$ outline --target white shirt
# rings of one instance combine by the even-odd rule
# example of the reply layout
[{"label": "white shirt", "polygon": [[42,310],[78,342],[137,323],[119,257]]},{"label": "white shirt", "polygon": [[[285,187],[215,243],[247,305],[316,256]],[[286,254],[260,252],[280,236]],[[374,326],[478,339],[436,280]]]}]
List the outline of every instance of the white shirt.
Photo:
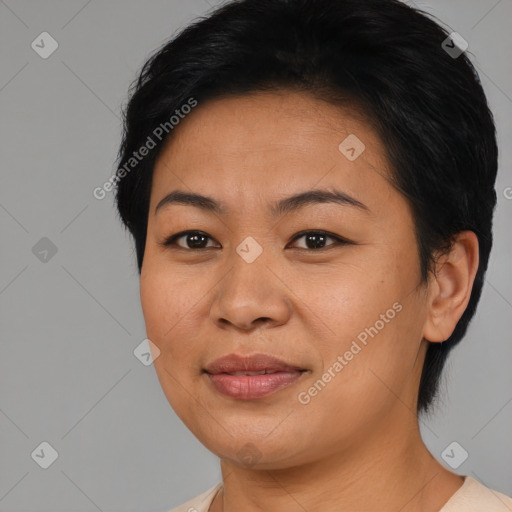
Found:
[{"label": "white shirt", "polygon": [[[485,486],[467,474],[462,486],[455,492],[439,512],[512,512],[512,498]],[[217,493],[222,487],[222,481],[201,494],[169,512],[207,512]]]}]

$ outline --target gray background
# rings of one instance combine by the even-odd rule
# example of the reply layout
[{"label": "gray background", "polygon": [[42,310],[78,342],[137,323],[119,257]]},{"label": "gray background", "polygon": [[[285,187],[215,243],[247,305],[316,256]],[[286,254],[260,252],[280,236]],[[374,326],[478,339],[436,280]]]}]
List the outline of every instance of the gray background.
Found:
[{"label": "gray background", "polygon": [[[128,86],[149,53],[196,16],[206,14],[215,3],[202,0],[173,1],[95,0],[42,1],[0,0],[0,141],[1,159],[0,220],[2,228],[0,279],[0,511],[160,511],[169,509],[220,481],[219,461],[190,434],[170,408],[151,366],[144,366],[132,353],[145,336],[133,245],[114,213],[112,192],[102,201],[93,198],[92,191],[112,175],[120,134],[120,105],[126,101]],[[446,368],[442,398],[436,413],[420,425],[427,445],[438,459],[449,444],[456,440],[470,455],[456,472],[472,476],[502,492],[512,495],[512,406],[511,337],[512,297],[511,248],[512,188],[511,155],[512,74],[510,61],[512,0],[431,0],[414,2],[439,18],[466,39],[495,115],[501,148],[494,246],[481,303],[464,342],[452,353]],[[60,46],[48,59],[42,59],[30,45],[43,30],[49,32]],[[58,459],[47,469],[42,469],[30,455],[45,440],[58,451]],[[42,262],[32,248],[45,236],[58,248]]]}]

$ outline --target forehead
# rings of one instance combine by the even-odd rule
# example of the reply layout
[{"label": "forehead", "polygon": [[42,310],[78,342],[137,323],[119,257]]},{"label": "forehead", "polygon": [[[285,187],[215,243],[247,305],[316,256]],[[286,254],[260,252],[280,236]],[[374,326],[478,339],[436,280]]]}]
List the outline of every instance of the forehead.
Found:
[{"label": "forehead", "polygon": [[155,165],[151,201],[152,210],[165,193],[177,188],[215,196],[226,203],[252,202],[291,193],[308,188],[333,186],[357,197],[372,195],[368,188],[379,189],[381,193],[389,193],[387,181],[389,174],[385,148],[375,131],[356,111],[335,106],[305,93],[273,91],[211,100],[199,105],[179,123],[164,147]]}]

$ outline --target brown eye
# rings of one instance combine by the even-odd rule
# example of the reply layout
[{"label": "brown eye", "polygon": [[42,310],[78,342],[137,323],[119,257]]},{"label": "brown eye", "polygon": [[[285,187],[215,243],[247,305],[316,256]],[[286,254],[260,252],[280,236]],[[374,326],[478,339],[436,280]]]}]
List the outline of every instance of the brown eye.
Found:
[{"label": "brown eye", "polygon": [[[335,246],[341,244],[348,244],[349,242],[338,236],[321,231],[308,231],[300,233],[295,237],[293,241],[300,240],[298,239],[304,238],[305,247],[297,247],[303,249],[321,250],[331,246]],[[334,243],[326,244],[328,239],[334,240]]]}]

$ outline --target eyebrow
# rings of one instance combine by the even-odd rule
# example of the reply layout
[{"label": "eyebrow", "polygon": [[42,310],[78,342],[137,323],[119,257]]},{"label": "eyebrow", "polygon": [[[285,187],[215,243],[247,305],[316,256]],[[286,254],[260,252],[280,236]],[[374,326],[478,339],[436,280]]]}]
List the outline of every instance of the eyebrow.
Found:
[{"label": "eyebrow", "polygon": [[[300,209],[308,205],[323,203],[333,203],[345,206],[351,206],[370,213],[370,209],[366,205],[349,195],[339,190],[330,190],[314,189],[290,196],[280,200],[270,206],[270,212],[274,217],[283,215]],[[178,190],[174,190],[165,196],[156,206],[154,213],[156,215],[158,211],[166,205],[175,204],[179,204],[193,206],[202,210],[223,215],[227,213],[226,207],[221,203],[210,197],[194,193],[185,192]]]}]

